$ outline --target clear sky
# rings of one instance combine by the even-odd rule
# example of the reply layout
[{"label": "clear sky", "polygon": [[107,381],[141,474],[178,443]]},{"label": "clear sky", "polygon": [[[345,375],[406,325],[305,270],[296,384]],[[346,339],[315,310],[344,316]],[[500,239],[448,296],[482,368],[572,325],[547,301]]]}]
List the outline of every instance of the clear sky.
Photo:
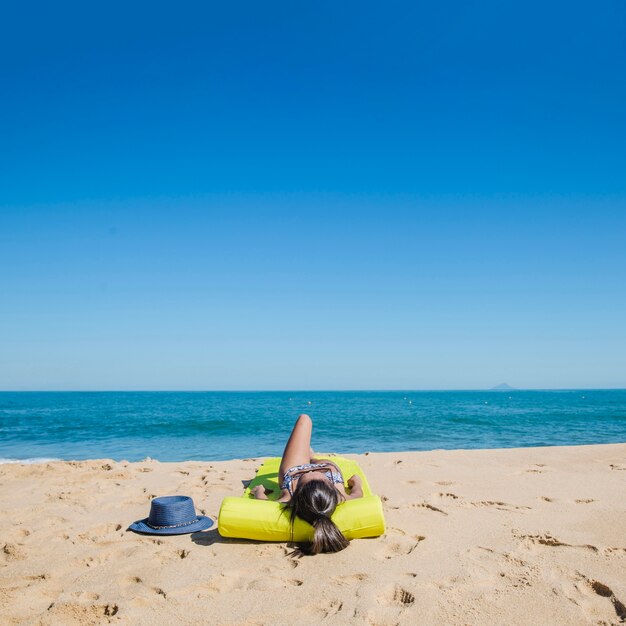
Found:
[{"label": "clear sky", "polygon": [[0,389],[386,389],[486,388],[505,381],[516,387],[626,387],[626,3],[617,0],[599,3],[411,2],[224,3],[220,6],[161,3],[13,5],[5,9],[0,27]]}]

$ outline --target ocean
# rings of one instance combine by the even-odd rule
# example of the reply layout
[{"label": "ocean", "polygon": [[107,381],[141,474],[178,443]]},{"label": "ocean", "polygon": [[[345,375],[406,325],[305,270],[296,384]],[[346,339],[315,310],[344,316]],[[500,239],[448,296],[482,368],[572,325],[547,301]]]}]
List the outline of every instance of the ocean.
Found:
[{"label": "ocean", "polygon": [[296,416],[306,411],[314,420],[313,447],[318,451],[349,453],[443,449],[521,447],[626,442],[626,390],[531,391],[253,392],[0,392],[0,462],[35,462],[50,459],[76,460],[98,458],[135,461],[150,457],[161,461],[216,460],[280,455]]}]

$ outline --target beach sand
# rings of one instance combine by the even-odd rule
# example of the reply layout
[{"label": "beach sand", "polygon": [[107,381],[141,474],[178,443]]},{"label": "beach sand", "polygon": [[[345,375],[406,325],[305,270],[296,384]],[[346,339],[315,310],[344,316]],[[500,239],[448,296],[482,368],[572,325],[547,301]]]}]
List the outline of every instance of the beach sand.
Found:
[{"label": "beach sand", "polygon": [[380,538],[356,540],[343,553],[293,559],[286,545],[221,539],[215,526],[202,533],[170,537],[141,536],[125,530],[132,521],[147,517],[151,497],[182,493],[193,497],[197,508],[215,519],[223,496],[241,494],[243,481],[252,478],[260,459],[181,463],[92,461],[0,466],[0,624],[19,624],[267,624],[619,624],[626,618],[626,444],[497,450],[447,451],[346,455],[360,462],[373,488],[383,499],[388,532]]}]

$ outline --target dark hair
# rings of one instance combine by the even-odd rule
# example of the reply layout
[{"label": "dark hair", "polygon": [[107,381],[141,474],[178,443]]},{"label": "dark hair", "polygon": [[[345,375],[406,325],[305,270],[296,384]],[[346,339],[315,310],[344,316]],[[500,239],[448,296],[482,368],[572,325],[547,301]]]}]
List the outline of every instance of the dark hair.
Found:
[{"label": "dark hair", "polygon": [[296,517],[299,517],[313,526],[314,530],[313,540],[299,545],[295,553],[313,555],[323,552],[337,552],[346,548],[350,543],[331,519],[336,507],[340,503],[341,497],[336,488],[322,480],[312,480],[304,484],[298,486],[288,506],[290,510],[292,528]]}]

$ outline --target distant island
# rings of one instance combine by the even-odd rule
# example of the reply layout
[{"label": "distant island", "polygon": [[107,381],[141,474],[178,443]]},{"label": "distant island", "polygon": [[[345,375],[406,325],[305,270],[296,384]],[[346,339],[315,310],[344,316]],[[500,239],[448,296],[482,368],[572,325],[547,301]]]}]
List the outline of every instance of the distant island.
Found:
[{"label": "distant island", "polygon": [[494,391],[514,391],[517,389],[513,387],[506,383],[502,383],[492,388],[489,390]]}]

